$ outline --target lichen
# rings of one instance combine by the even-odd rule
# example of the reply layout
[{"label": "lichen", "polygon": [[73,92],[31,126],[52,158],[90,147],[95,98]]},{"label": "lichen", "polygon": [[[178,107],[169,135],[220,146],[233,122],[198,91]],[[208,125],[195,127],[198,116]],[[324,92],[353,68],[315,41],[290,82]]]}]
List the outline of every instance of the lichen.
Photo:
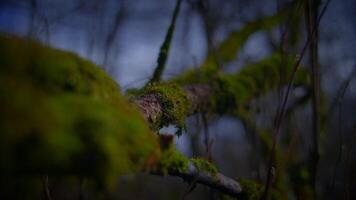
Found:
[{"label": "lichen", "polygon": [[159,119],[152,124],[153,129],[158,129],[171,124],[177,125],[178,129],[182,129],[184,126],[184,121],[188,113],[191,104],[189,100],[187,95],[179,85],[172,83],[165,83],[157,84],[153,83],[155,84],[150,84],[140,90],[132,90],[128,91],[128,95],[139,97],[143,95],[149,94],[153,94],[158,95],[161,104],[163,109],[163,115],[161,119]]},{"label": "lichen", "polygon": [[192,158],[191,161],[197,169],[198,171],[207,173],[216,176],[218,172],[217,168],[211,163],[208,161],[204,159],[196,158]]},{"label": "lichen", "polygon": [[43,174],[53,174],[62,175],[75,174],[92,178],[109,185],[115,182],[118,175],[149,168],[158,159],[160,154],[157,136],[150,131],[145,121],[138,111],[130,105],[120,93],[119,86],[103,71],[90,62],[82,59],[74,54],[45,47],[36,43],[12,36],[0,35],[0,130],[0,170],[2,174],[26,174],[30,175]]},{"label": "lichen", "polygon": [[189,163],[189,159],[172,147],[162,153],[162,155],[159,166],[159,171],[164,174],[168,174],[168,172],[174,172],[183,173],[187,171],[188,169]]}]

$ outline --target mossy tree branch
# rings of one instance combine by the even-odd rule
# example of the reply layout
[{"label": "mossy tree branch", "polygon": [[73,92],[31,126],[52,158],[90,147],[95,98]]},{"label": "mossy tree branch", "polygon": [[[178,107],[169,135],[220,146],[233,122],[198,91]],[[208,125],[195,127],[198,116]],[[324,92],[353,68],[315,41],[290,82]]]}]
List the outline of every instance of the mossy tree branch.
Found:
[{"label": "mossy tree branch", "polygon": [[175,27],[176,21],[180,8],[181,2],[183,0],[177,0],[170,26],[169,27],[167,31],[167,33],[163,43],[160,49],[159,55],[157,61],[157,65],[155,69],[151,79],[150,79],[149,83],[159,82],[161,79],[162,74],[164,70],[167,59],[170,46],[172,40]]},{"label": "mossy tree branch", "polygon": [[190,183],[190,184],[195,185],[198,183],[218,190],[231,196],[236,197],[240,197],[244,193],[243,189],[239,183],[235,180],[225,176],[219,173],[216,167],[208,161],[203,159],[189,159],[177,151],[170,145],[168,149],[164,150],[161,160],[158,166],[157,170],[151,172],[152,174],[162,176],[166,175],[179,177]]},{"label": "mossy tree branch", "polygon": [[[174,124],[181,127],[186,117],[195,113],[202,111],[219,114],[228,114],[242,118],[244,117],[249,108],[249,103],[255,98],[265,94],[277,88],[279,84],[278,77],[280,77],[281,70],[279,70],[281,59],[279,55],[274,55],[254,64],[247,66],[236,74],[223,74],[209,68],[202,68],[198,71],[192,70],[169,82],[147,86],[141,90],[129,91],[134,103],[137,104],[146,120],[154,130],[170,124]],[[297,73],[294,87],[300,86],[309,87],[309,80],[307,70],[300,69]],[[292,66],[293,58],[288,58],[283,72],[288,76],[292,73]]]},{"label": "mossy tree branch", "polygon": [[189,162],[187,171],[183,172],[169,170],[167,175],[179,177],[189,182],[193,182],[208,186],[215,189],[234,197],[239,197],[241,196],[243,192],[243,188],[241,187],[240,183],[235,180],[228,177],[220,173],[213,175],[203,171],[199,171],[195,165],[191,162]]},{"label": "mossy tree branch", "polygon": [[[277,77],[281,77],[281,70],[279,70],[281,59],[278,54],[254,64],[247,66],[237,74],[222,74],[216,73],[209,68],[201,68],[200,71],[190,71],[175,79],[168,83],[164,83],[147,86],[141,90],[131,91],[128,93],[133,95],[133,100],[138,106],[151,127],[156,129],[169,124],[181,123],[189,115],[202,111],[206,111],[221,114],[230,114],[238,117],[243,118],[247,111],[249,103],[255,97],[265,94],[278,87],[279,82]],[[153,174],[177,176],[194,184],[199,183],[213,188],[237,198],[249,197],[255,195],[256,190],[251,190],[247,185],[242,186],[239,182],[216,172],[215,174],[202,172],[196,164],[191,160],[174,156],[168,156],[173,159],[168,162],[160,173],[155,172]],[[308,73],[302,69],[297,73],[294,87],[301,86],[308,88],[309,84]],[[289,76],[292,72],[292,66],[293,58],[288,58],[285,67],[284,72]],[[262,195],[262,186],[258,190]],[[300,101],[305,101],[303,97]]]}]

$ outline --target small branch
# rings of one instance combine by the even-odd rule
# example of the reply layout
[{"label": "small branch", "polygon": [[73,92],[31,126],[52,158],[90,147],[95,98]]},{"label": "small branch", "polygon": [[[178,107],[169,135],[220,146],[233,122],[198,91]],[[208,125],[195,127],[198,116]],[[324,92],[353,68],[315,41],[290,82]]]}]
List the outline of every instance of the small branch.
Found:
[{"label": "small branch", "polygon": [[125,6],[125,2],[123,1],[119,4],[119,8],[117,11],[115,15],[115,18],[113,23],[107,36],[106,35],[105,42],[104,51],[103,68],[104,70],[109,71],[108,66],[109,59],[111,50],[113,48],[114,42],[117,36],[117,34],[119,31],[121,25],[126,14]]},{"label": "small branch", "polygon": [[44,191],[44,195],[46,200],[52,200],[52,199],[49,187],[49,183],[48,176],[46,175],[42,177],[42,182]]},{"label": "small branch", "polygon": [[170,26],[169,27],[164,41],[160,49],[159,56],[157,60],[157,65],[154,71],[153,75],[151,79],[148,83],[159,82],[161,79],[162,74],[164,70],[167,59],[170,46],[174,31],[176,20],[177,17],[179,12],[180,6],[182,0],[177,0]]},{"label": "small branch", "polygon": [[276,150],[277,140],[280,130],[282,121],[285,114],[286,105],[289,98],[289,95],[298,70],[301,62],[304,56],[306,51],[310,44],[314,39],[315,33],[326,10],[331,0],[328,0],[324,6],[314,25],[310,35],[308,37],[302,49],[300,54],[294,64],[292,74],[288,84],[286,93],[285,94],[278,113],[276,113],[275,133],[273,137],[271,153],[269,160],[267,174],[267,176],[265,184],[265,189],[262,198],[263,200],[267,199],[269,194],[268,192],[271,185],[272,179],[272,170],[274,162],[274,155]]},{"label": "small branch", "polygon": [[[243,190],[240,184],[236,181],[219,173],[218,173],[214,175],[204,172],[199,171],[192,162],[190,162],[188,168],[189,169],[185,172],[172,171],[168,171],[168,175],[173,176],[179,177],[189,182],[194,181],[197,183],[213,188],[234,197],[240,197],[242,194]],[[158,175],[164,175],[161,173],[154,172],[151,174]]]}]

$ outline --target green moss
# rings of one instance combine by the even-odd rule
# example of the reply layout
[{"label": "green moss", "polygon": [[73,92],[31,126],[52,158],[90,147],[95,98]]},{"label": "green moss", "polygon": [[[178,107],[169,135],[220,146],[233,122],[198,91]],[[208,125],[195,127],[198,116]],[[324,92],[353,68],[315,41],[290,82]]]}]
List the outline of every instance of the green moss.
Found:
[{"label": "green moss", "polygon": [[[220,61],[224,63],[235,60],[240,49],[243,47],[250,37],[252,35],[258,31],[264,30],[268,30],[280,23],[283,18],[283,14],[285,14],[285,10],[281,12],[271,16],[265,16],[253,21],[246,23],[241,29],[237,30],[231,32],[218,47],[218,54]],[[212,64],[216,64],[215,57],[212,53],[207,56],[206,61],[202,65],[203,67],[208,66]]]},{"label": "green moss", "polygon": [[184,126],[184,121],[189,111],[190,106],[190,102],[188,98],[186,93],[183,91],[181,87],[176,84],[172,83],[163,83],[161,84],[150,84],[141,90],[132,90],[128,91],[129,95],[132,95],[136,97],[152,93],[158,95],[161,104],[164,110],[164,114],[162,118],[152,124],[152,129],[158,129],[164,126],[169,126],[167,125],[173,124],[177,125],[178,129],[182,129]]},{"label": "green moss", "polygon": [[170,25],[168,29],[163,43],[161,46],[158,59],[157,62],[157,66],[150,81],[150,83],[157,82],[159,82],[163,73],[167,59],[171,43],[173,36],[174,31],[177,17],[180,9],[181,1],[177,1],[173,14]]},{"label": "green moss", "polygon": [[244,179],[238,179],[238,181],[241,185],[242,189],[241,199],[246,200],[258,200],[262,197],[263,191],[263,187],[259,184],[252,180]]},{"label": "green moss", "polygon": [[[205,67],[198,70],[191,70],[176,79],[172,80],[172,82],[183,85],[184,84],[191,84],[202,83],[210,85],[213,89],[215,94],[209,107],[210,111],[221,114],[225,113],[244,118],[248,111],[250,102],[255,98],[266,94],[278,88],[280,83],[286,85],[291,76],[294,60],[292,57],[285,57],[283,62],[279,54],[272,54],[272,55],[256,63],[250,64],[241,69],[237,74],[224,74],[217,71],[212,67]],[[298,71],[294,82],[294,86],[310,86],[310,80],[307,70],[300,68]],[[283,82],[280,81],[280,77],[285,77]]]},{"label": "green moss", "polygon": [[182,154],[176,150],[172,147],[171,148],[163,152],[160,162],[159,167],[159,171],[160,171],[164,174],[168,174],[169,171],[173,172],[177,172],[182,173],[187,171],[188,169],[189,163],[189,159],[188,159]]},{"label": "green moss", "polygon": [[0,106],[0,170],[2,174],[25,174],[32,175],[45,173],[62,175],[75,174],[90,177],[108,184],[115,182],[118,175],[149,168],[153,161],[159,159],[159,145],[156,135],[152,134],[140,113],[121,96],[119,86],[103,71],[90,62],[84,60],[73,54],[53,49],[15,37],[0,35]]},{"label": "green moss", "polygon": [[208,173],[215,176],[218,172],[217,168],[214,165],[208,161],[204,159],[194,158],[193,158],[189,160],[191,160],[191,161],[197,169],[199,171]]},{"label": "green moss", "polygon": [[222,200],[235,200],[237,199],[233,197],[223,193],[219,193],[218,196],[219,194],[219,198],[217,199]]},{"label": "green moss", "polygon": [[[253,180],[239,178],[237,181],[239,182],[242,188],[242,192],[239,199],[246,200],[257,200],[261,199],[264,192],[264,185],[260,184]],[[274,188],[270,188],[269,194],[270,193],[268,200],[269,199],[275,200],[288,199],[288,196],[284,195],[284,193],[283,193],[278,190]]]}]

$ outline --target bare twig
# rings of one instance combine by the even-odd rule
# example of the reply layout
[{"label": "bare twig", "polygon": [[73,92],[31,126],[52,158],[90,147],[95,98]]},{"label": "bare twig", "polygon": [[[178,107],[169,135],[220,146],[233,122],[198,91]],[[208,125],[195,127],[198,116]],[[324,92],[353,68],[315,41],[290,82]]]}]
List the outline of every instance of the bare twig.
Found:
[{"label": "bare twig", "polygon": [[268,196],[268,192],[271,185],[272,179],[272,169],[275,167],[273,166],[274,160],[274,155],[276,150],[276,146],[277,140],[280,130],[282,120],[285,112],[286,106],[292,86],[298,69],[307,49],[314,37],[316,30],[319,25],[322,18],[331,0],[328,0],[324,6],[317,20],[315,25],[314,25],[311,33],[308,37],[306,42],[301,51],[301,52],[294,65],[292,75],[288,84],[287,90],[284,97],[281,108],[279,113],[277,113],[275,128],[275,133],[273,137],[273,140],[271,154],[268,166],[267,175],[265,186],[264,195],[263,193],[262,199],[266,200]]},{"label": "bare twig", "polygon": [[119,30],[121,24],[125,16],[125,3],[126,2],[122,1],[119,6],[119,8],[116,13],[115,16],[114,22],[106,38],[105,42],[104,53],[103,67],[107,72],[108,70],[108,64],[110,53],[111,50],[114,43],[114,41]]},{"label": "bare twig", "polygon": [[[312,126],[312,141],[313,145],[309,156],[309,160],[310,164],[309,169],[311,176],[310,183],[314,193],[314,197],[316,200],[316,192],[315,187],[317,171],[317,168],[319,160],[319,146],[320,124],[320,92],[321,94],[320,87],[320,67],[318,61],[318,26],[316,26],[318,13],[319,4],[319,0],[315,0],[306,2],[306,14],[307,28],[309,37],[315,38],[310,42],[309,49],[310,61],[312,72],[312,121],[313,119]],[[314,26],[314,33],[312,33],[312,29]]]},{"label": "bare twig", "polygon": [[46,175],[42,177],[42,182],[44,191],[44,195],[46,200],[52,200],[52,199],[49,187],[49,183],[48,176]]},{"label": "bare twig", "polygon": [[339,143],[338,156],[335,163],[334,167],[333,174],[329,188],[328,192],[333,191],[334,189],[337,171],[338,166],[341,160],[342,154],[343,139],[342,130],[342,102],[346,92],[348,86],[351,79],[347,79],[345,84],[342,84],[342,86],[340,90],[340,92],[337,97],[338,107],[338,137]]},{"label": "bare twig", "polygon": [[349,200],[351,199],[352,191],[352,177],[353,169],[355,169],[352,161],[353,149],[356,139],[356,122],[353,127],[352,134],[348,148],[347,156],[346,161],[346,170],[344,170],[344,180],[345,178],[344,186],[345,194],[344,198]]},{"label": "bare twig", "polygon": [[37,0],[31,0],[30,3],[30,8],[31,6],[30,13],[29,27],[28,31],[27,36],[28,37],[32,39],[36,38],[35,37],[35,28],[34,26],[36,17],[38,10],[38,4]]},{"label": "bare twig", "polygon": [[203,125],[204,137],[204,143],[206,150],[206,154],[208,161],[212,162],[212,154],[211,149],[213,142],[210,137],[209,129],[208,124],[206,113],[201,113]]}]

